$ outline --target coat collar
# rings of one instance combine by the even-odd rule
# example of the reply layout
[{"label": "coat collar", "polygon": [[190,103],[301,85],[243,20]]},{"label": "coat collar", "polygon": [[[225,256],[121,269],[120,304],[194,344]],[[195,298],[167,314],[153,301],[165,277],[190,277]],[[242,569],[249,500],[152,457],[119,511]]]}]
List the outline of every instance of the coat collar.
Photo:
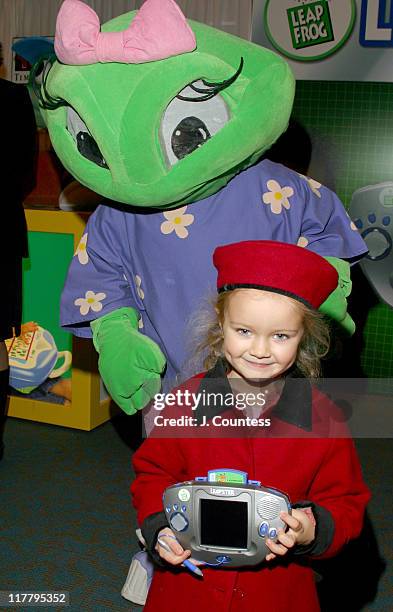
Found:
[{"label": "coat collar", "polygon": [[[281,395],[277,403],[272,410],[272,416],[306,431],[311,431],[312,427],[312,389],[309,380],[304,377],[299,370],[295,367],[287,374]],[[232,389],[227,378],[225,359],[219,359],[213,368],[206,372],[198,388],[198,393],[212,393],[219,394],[225,397],[232,393]],[[197,407],[195,414],[198,423],[202,421],[202,416],[206,416],[208,420],[228,409],[226,406],[217,405],[211,404]]]}]

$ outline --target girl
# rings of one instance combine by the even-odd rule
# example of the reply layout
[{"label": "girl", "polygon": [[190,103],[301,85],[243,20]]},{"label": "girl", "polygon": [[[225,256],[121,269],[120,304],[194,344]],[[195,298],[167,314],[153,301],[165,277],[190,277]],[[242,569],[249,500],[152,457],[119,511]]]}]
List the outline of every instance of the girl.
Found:
[{"label": "girl", "polygon": [[[148,612],[206,611],[225,612],[262,610],[315,612],[320,610],[310,563],[311,558],[325,558],[336,554],[347,541],[360,533],[364,510],[369,497],[353,445],[330,400],[311,386],[308,379],[317,376],[320,357],[328,348],[328,330],[317,309],[337,287],[337,272],[326,260],[312,252],[293,245],[269,241],[248,241],[216,248],[213,260],[218,271],[216,316],[202,345],[209,348],[207,359],[209,370],[192,378],[173,393],[177,404],[164,411],[169,425],[163,431],[161,414],[155,434],[167,438],[149,437],[134,455],[135,480],[132,486],[133,499],[147,547],[157,566],[144,610]],[[263,564],[253,568],[229,569],[204,568],[202,579],[179,567],[190,555],[190,551],[184,551],[169,528],[162,507],[162,492],[172,484],[207,474],[209,470],[225,467],[247,472],[250,478],[286,492],[292,502],[292,514],[280,513],[288,529],[279,531],[277,541],[266,540],[269,551]],[[170,424],[181,415],[189,416],[191,426],[172,432]],[[222,398],[221,402],[204,406],[194,398],[206,396],[207,390]],[[243,394],[247,401],[240,420],[236,404],[240,389],[255,392]],[[193,407],[181,399],[194,397]],[[227,396],[233,396],[232,408],[228,408]],[[254,397],[262,397],[264,401],[254,402]],[[222,423],[229,423],[230,433]]]}]

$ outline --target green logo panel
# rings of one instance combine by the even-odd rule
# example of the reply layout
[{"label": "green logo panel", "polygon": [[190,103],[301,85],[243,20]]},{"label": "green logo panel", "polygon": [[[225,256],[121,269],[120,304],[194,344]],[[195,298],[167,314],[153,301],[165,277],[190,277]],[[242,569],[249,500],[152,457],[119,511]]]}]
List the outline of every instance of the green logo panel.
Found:
[{"label": "green logo panel", "polygon": [[297,50],[324,43],[334,41],[334,37],[329,8],[328,4],[325,0],[321,0],[312,3],[287,9],[287,15],[293,48]]}]

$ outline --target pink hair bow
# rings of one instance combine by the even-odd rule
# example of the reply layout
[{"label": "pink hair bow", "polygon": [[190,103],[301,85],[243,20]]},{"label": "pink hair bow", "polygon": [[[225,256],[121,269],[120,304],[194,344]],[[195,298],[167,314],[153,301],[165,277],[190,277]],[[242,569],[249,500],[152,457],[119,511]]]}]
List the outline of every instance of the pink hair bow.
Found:
[{"label": "pink hair bow", "polygon": [[105,62],[138,63],[149,62],[192,51],[197,47],[194,34],[177,4],[172,0],[146,0],[127,29],[119,32],[100,32],[100,24],[98,16],[92,8],[80,0],[64,0],[57,18],[55,40],[55,50],[57,57],[62,63],[72,65],[81,65]]}]

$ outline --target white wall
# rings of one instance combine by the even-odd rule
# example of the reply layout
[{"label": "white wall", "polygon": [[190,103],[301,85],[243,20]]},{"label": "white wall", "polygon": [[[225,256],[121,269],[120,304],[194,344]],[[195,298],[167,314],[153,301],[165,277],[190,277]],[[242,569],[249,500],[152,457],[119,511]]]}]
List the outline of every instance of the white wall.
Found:
[{"label": "white wall", "polygon": [[[37,35],[50,36],[54,35],[56,15],[63,0],[0,0],[0,37],[3,47],[4,64],[1,76],[11,79],[12,54],[11,47],[14,37]],[[252,0],[178,0],[178,3],[187,17],[222,29],[230,33],[246,38],[250,38]],[[86,0],[85,2],[94,8],[103,22],[123,13],[138,8],[144,0]]]}]

